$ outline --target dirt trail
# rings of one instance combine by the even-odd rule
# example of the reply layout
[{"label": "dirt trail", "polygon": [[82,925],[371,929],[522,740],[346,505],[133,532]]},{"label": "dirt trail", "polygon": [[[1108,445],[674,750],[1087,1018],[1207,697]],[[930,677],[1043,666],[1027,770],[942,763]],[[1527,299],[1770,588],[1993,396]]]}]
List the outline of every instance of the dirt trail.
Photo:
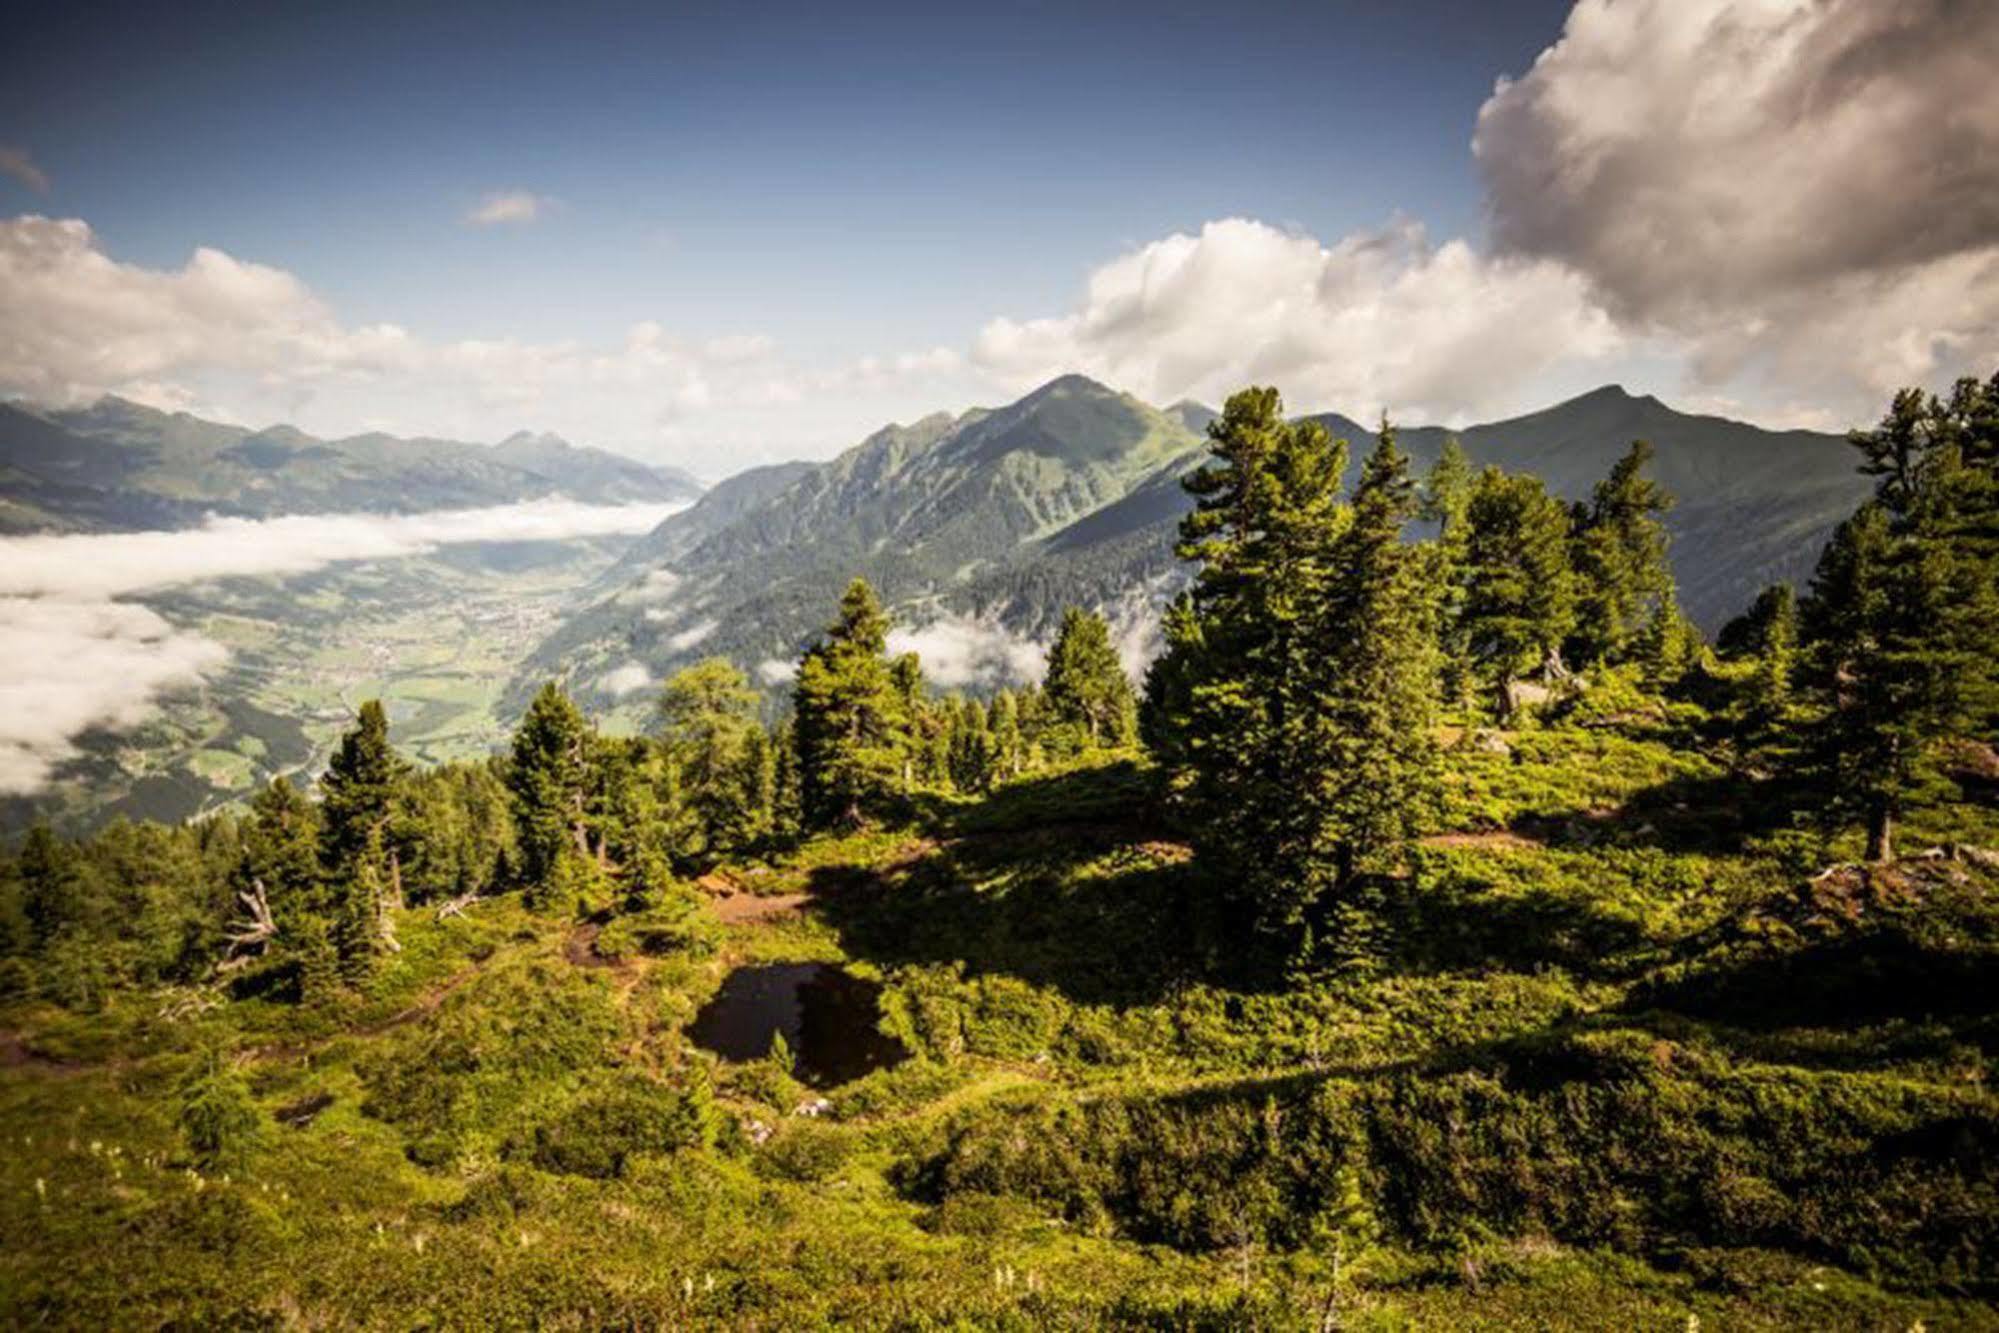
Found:
[{"label": "dirt trail", "polygon": [[1542,841],[1513,830],[1490,830],[1486,831],[1461,831],[1432,834],[1421,839],[1421,846],[1445,849],[1498,850],[1540,850],[1547,845]]},{"label": "dirt trail", "polygon": [[712,900],[712,905],[719,919],[726,925],[761,922],[800,911],[815,900],[814,895],[807,893],[762,896],[739,894]]}]

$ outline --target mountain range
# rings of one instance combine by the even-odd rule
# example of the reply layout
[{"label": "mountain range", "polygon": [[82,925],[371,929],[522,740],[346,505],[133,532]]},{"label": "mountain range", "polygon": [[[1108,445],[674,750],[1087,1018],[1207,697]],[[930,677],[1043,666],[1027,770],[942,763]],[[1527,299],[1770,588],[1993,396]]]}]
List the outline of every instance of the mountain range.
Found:
[{"label": "mountain range", "polygon": [[326,440],[283,424],[256,431],[106,396],[85,409],[55,409],[0,402],[0,532],[137,530],[191,526],[212,514],[246,517],[357,511],[404,512],[500,505],[557,494],[597,503],[688,501],[703,492],[701,482],[677,469],[650,466],[608,451],[575,446],[553,435],[519,433],[495,445],[371,434]]},{"label": "mountain range", "polygon": [[[722,483],[635,544],[599,583],[597,601],[570,618],[530,658],[509,695],[518,699],[536,681],[557,675],[604,707],[617,696],[598,682],[651,678],[711,652],[778,674],[826,619],[845,581],[867,576],[905,627],[961,621],[1019,639],[1045,640],[1068,603],[1104,609],[1134,647],[1186,571],[1172,553],[1177,523],[1190,504],[1179,480],[1202,461],[1212,408],[1186,401],[1162,410],[1076,374],[1053,380],[1013,404],[885,427],[829,462],[762,469]],[[1869,490],[1843,437],[1808,431],[1771,431],[1719,417],[1681,413],[1654,398],[1607,386],[1530,415],[1460,428],[1398,427],[1398,437],[1420,471],[1454,434],[1475,463],[1538,474],[1562,497],[1582,499],[1636,438],[1655,446],[1654,474],[1678,499],[1666,518],[1681,597],[1691,617],[1711,632],[1773,580],[1804,581],[1828,532]],[[1335,413],[1316,418],[1351,445],[1350,468],[1375,443],[1374,431]]]}]

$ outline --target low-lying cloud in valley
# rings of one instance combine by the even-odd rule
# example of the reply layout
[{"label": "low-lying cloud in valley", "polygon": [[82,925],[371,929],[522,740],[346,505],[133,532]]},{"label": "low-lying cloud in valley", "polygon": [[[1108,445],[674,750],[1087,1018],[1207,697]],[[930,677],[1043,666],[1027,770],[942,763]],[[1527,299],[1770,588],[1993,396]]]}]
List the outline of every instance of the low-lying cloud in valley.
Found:
[{"label": "low-lying cloud in valley", "polygon": [[147,719],[165,693],[188,686],[227,661],[227,649],[122,597],[229,577],[293,575],[345,561],[406,558],[458,544],[557,540],[643,533],[681,506],[666,504],[601,506],[551,499],[491,508],[404,515],[355,514],[296,516],[265,520],[218,519],[187,531],[10,537],[0,540],[0,660],[8,665],[0,686],[0,794],[31,793],[45,786],[61,763],[77,755],[76,738],[94,728],[127,729]]}]

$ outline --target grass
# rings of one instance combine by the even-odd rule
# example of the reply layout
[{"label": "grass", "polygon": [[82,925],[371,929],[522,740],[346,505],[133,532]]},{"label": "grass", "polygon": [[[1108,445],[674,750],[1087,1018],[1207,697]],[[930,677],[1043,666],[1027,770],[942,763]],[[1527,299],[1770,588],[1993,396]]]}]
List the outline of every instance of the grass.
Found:
[{"label": "grass", "polygon": [[[570,928],[495,899],[448,923],[406,914],[401,955],[347,1006],[315,1011],[253,998],[174,1024],[137,995],[88,1020],[43,1007],[0,1012],[21,1053],[0,1088],[0,1316],[9,1325],[205,1324],[516,1325],[1313,1328],[1333,1308],[1346,1328],[1997,1328],[1993,988],[1999,930],[1993,881],[1960,866],[1833,902],[1800,892],[1796,848],[1747,815],[1725,767],[1644,725],[1516,733],[1507,754],[1451,750],[1454,839],[1420,849],[1374,974],[1288,985],[1252,975],[1214,939],[1210,885],[1148,811],[1145,773],[1122,760],[1014,783],[981,802],[937,801],[906,826],[811,841],[772,864],[724,868],[753,893],[812,893],[810,911],[746,924],[612,923],[615,966],[575,967]],[[833,1090],[825,1117],[792,1114],[806,1092],[767,1062],[729,1065],[689,1044],[683,1029],[735,966],[782,961],[838,962],[883,984],[883,1023],[917,1058]],[[173,1121],[173,1087],[200,1048],[235,1051],[263,1122],[260,1139],[227,1174],[194,1163]],[[1999,844],[1999,813],[1967,801],[1910,821]]]}]

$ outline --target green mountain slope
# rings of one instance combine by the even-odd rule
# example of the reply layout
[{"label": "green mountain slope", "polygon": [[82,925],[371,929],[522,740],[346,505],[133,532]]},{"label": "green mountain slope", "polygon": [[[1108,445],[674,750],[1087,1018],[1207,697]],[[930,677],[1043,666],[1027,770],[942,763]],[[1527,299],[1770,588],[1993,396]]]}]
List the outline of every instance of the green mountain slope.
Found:
[{"label": "green mountain slope", "polygon": [[970,610],[994,578],[1035,562],[1041,542],[1132,493],[1162,469],[1199,457],[1203,442],[1177,419],[1077,375],[1056,380],[1007,407],[887,427],[827,464],[813,467],[690,548],[682,538],[699,506],[648,539],[658,551],[685,547],[569,623],[539,651],[514,691],[523,692],[536,675],[556,672],[587,682],[628,659],[665,671],[702,654],[723,652],[751,665],[770,659],[788,661],[816,628],[846,580],[860,573],[904,608]]},{"label": "green mountain slope", "polygon": [[682,471],[656,468],[605,451],[574,446],[553,436],[516,435],[498,446],[373,434],[323,441],[284,424],[256,431],[106,397],[86,409],[39,410],[20,404],[0,404],[0,531],[131,529],[186,526],[213,512],[255,518],[292,513],[359,511],[403,512],[503,504],[555,494],[601,503],[692,499],[701,493],[700,483]]},{"label": "green mountain slope", "polygon": [[[829,463],[725,482],[710,505],[696,505],[636,545],[606,580],[622,582],[542,645],[509,695],[520,698],[538,677],[564,675],[582,688],[615,666],[635,660],[660,674],[705,653],[726,653],[746,665],[793,658],[850,577],[866,575],[908,626],[950,614],[1035,639],[1045,638],[1069,602],[1106,609],[1124,632],[1138,637],[1185,573],[1171,553],[1177,524],[1189,505],[1179,479],[1200,463],[1212,410],[1188,401],[1160,411],[1080,376],[1067,376],[1006,407],[888,427]],[[1772,579],[1804,580],[1827,533],[1866,493],[1850,450],[1838,436],[1802,431],[1774,432],[1721,418],[1680,413],[1651,397],[1608,386],[1534,414],[1453,431],[1438,427],[1403,428],[1400,438],[1423,469],[1455,433],[1475,461],[1542,475],[1558,494],[1582,499],[1635,438],[1656,445],[1656,475],[1680,500],[1668,518],[1682,599],[1696,621],[1713,631]],[[1316,418],[1352,445],[1354,464],[1374,441],[1373,432],[1338,413]]]}]

